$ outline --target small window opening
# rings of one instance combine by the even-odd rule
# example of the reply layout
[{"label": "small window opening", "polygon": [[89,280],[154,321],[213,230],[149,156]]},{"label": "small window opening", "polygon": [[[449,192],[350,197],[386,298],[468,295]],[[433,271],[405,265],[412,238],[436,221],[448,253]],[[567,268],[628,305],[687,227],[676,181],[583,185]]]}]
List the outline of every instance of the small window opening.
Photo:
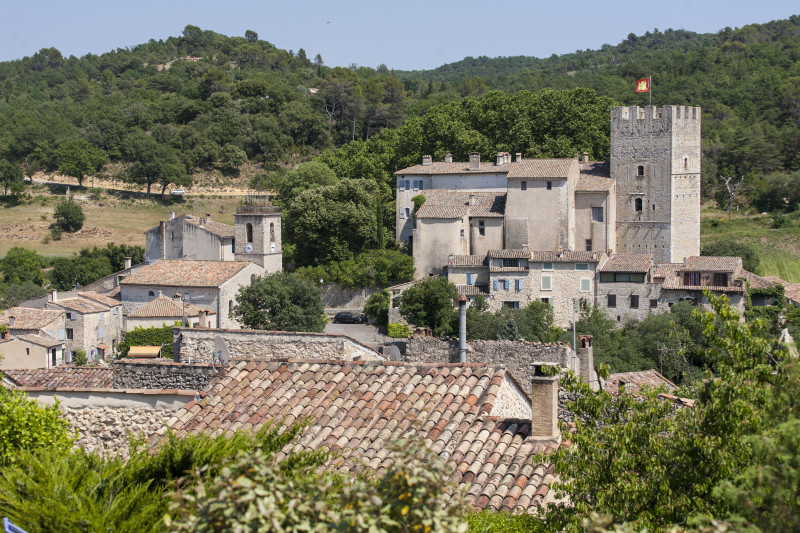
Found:
[{"label": "small window opening", "polygon": [[246,242],[251,243],[253,242],[253,226],[251,223],[247,223],[246,228]]},{"label": "small window opening", "polygon": [[639,165],[638,167],[637,165],[637,176],[644,176],[644,167],[643,165]]},{"label": "small window opening", "polygon": [[270,223],[270,242],[275,242],[275,225],[274,223]]},{"label": "small window opening", "polygon": [[478,221],[478,227],[479,235],[481,236],[485,236],[485,222],[483,221]]},{"label": "small window opening", "polygon": [[521,184],[521,190],[527,190],[527,183],[526,181],[522,181]]},{"label": "small window opening", "polygon": [[634,203],[635,205],[635,211],[640,212],[643,210],[643,203],[641,198],[636,198]]},{"label": "small window opening", "polygon": [[590,239],[586,239],[585,242],[586,251],[592,251],[592,240]]},{"label": "small window opening", "polygon": [[552,183],[551,181],[547,181],[546,184],[546,190],[552,190]]},{"label": "small window opening", "polygon": [[688,158],[685,158],[684,161],[684,169],[688,169]]}]

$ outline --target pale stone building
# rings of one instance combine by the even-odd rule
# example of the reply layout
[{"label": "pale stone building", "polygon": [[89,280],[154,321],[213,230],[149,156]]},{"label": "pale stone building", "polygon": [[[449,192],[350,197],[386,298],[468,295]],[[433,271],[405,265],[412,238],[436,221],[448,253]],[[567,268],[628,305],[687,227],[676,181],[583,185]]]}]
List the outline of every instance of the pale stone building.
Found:
[{"label": "pale stone building", "polygon": [[0,312],[0,325],[5,325],[7,330],[0,342],[0,353],[3,357],[0,361],[0,368],[51,368],[63,363],[65,358],[65,314],[63,310],[56,310],[21,307],[13,307]]},{"label": "pale stone building", "polygon": [[122,307],[120,301],[97,293],[79,293],[77,297],[67,298],[59,298],[54,291],[52,300],[46,303],[46,309],[62,310],[65,315],[63,334],[59,330],[59,338],[64,339],[66,349],[65,362],[70,362],[77,351],[84,350],[89,361],[106,358],[113,355],[122,339]]}]

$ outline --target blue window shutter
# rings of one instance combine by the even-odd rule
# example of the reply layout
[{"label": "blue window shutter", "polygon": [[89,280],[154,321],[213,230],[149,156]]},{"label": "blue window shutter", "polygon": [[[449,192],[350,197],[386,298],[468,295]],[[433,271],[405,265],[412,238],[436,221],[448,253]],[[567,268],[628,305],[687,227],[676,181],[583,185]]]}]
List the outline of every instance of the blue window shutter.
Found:
[{"label": "blue window shutter", "polygon": [[505,279],[507,280],[504,280],[504,289],[507,290],[509,289],[509,280]]},{"label": "blue window shutter", "polygon": [[515,289],[518,291],[522,290],[522,280],[520,279],[516,279],[515,282]]},{"label": "blue window shutter", "polygon": [[498,290],[498,280],[494,280],[493,283],[493,290],[496,291]]},{"label": "blue window shutter", "polygon": [[98,338],[103,339],[104,337],[104,330],[103,326],[100,326],[98,332]]}]

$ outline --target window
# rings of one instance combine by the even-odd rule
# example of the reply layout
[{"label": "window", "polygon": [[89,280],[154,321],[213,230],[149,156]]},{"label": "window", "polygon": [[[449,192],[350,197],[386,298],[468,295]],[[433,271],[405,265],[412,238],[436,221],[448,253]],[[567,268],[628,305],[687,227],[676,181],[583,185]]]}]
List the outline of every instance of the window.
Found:
[{"label": "window", "polygon": [[728,286],[728,273],[714,273],[713,278],[713,286],[719,286],[724,287]]},{"label": "window", "polygon": [[655,211],[656,209],[656,204],[652,204],[652,210]]},{"label": "window", "polygon": [[119,308],[116,307],[112,308],[112,311],[113,315],[117,315],[118,313],[118,309]]},{"label": "window", "polygon": [[523,280],[521,279],[516,279],[514,283],[515,287],[515,291],[519,292],[520,291],[522,290],[523,286]]},{"label": "window", "polygon": [[636,198],[634,202],[635,210],[637,212],[641,212],[643,209],[643,202],[641,198]]},{"label": "window", "polygon": [[656,299],[650,299],[649,302],[649,306],[652,310],[653,309],[657,308],[658,304],[658,300]]},{"label": "window", "polygon": [[403,180],[399,180],[398,183],[397,187],[399,191],[403,191],[405,187],[404,188],[404,184]]},{"label": "window", "polygon": [[485,222],[481,220],[482,221],[478,221],[478,231],[480,236],[485,236]]},{"label": "window", "polygon": [[228,312],[229,316],[232,316],[233,314],[233,301],[231,300],[229,300]]},{"label": "window", "polygon": [[639,307],[639,296],[637,295],[633,295],[633,293],[630,297],[630,308],[633,309],[638,309]]},{"label": "window", "polygon": [[30,348],[26,348],[26,355],[30,355]]},{"label": "window", "polygon": [[521,181],[521,190],[527,190],[527,182],[525,181]]},{"label": "window", "polygon": [[503,285],[504,290],[509,290],[509,280],[507,279],[503,280],[502,279]]},{"label": "window", "polygon": [[405,211],[405,216],[406,218],[410,218],[411,214],[410,213],[410,208],[408,207],[406,207],[404,211]]},{"label": "window", "polygon": [[584,298],[582,298],[578,300],[578,311],[581,312],[585,312],[588,310],[589,306],[588,300]]},{"label": "window", "polygon": [[592,251],[592,240],[590,239],[586,239],[585,242],[586,251]]},{"label": "window", "polygon": [[466,230],[462,229],[460,231],[460,238],[465,238],[465,231]]},{"label": "window", "polygon": [[66,339],[69,340],[73,340],[74,338],[74,330],[71,328],[67,328],[66,331]]},{"label": "window", "polygon": [[468,273],[466,276],[466,281],[467,285],[474,285],[476,275],[473,273]]},{"label": "window", "polygon": [[149,291],[148,292],[148,296],[152,297],[155,296],[155,292],[151,290]]},{"label": "window", "polygon": [[588,263],[576,263],[575,266],[575,270],[578,271],[588,271],[589,267]]},{"label": "window", "polygon": [[275,242],[275,224],[271,222],[270,225],[270,242]]},{"label": "window", "polygon": [[607,297],[607,307],[610,308],[616,308],[616,295],[614,294],[608,294]]},{"label": "window", "polygon": [[641,283],[645,281],[645,273],[621,273],[601,272],[599,278],[599,282],[636,282]]},{"label": "window", "polygon": [[597,222],[603,222],[603,207],[592,207],[592,221]]},{"label": "window", "polygon": [[519,265],[519,260],[515,259],[511,259],[505,258],[503,259],[502,260],[502,266],[505,267],[518,267]]},{"label": "window", "polygon": [[637,168],[636,176],[644,176],[644,167],[643,165],[639,165]]},{"label": "window", "polygon": [[552,290],[552,276],[550,275],[543,275],[541,279],[541,290]]},{"label": "window", "polygon": [[231,253],[235,253],[235,238],[231,240]]},{"label": "window", "polygon": [[399,213],[399,217],[400,219],[404,219],[405,217],[405,210],[403,209],[401,209]]},{"label": "window", "polygon": [[700,273],[696,272],[689,272],[685,274],[685,285],[692,286],[701,286],[701,278]]},{"label": "window", "polygon": [[688,169],[688,158],[684,158],[684,169]]},{"label": "window", "polygon": [[251,243],[253,242],[253,226],[251,223],[247,223],[246,228],[246,242]]},{"label": "window", "polygon": [[549,298],[540,298],[540,301],[544,303],[549,304]]},{"label": "window", "polygon": [[582,278],[580,281],[580,292],[590,292],[591,290],[591,279],[587,278]]},{"label": "window", "polygon": [[411,181],[407,180],[405,182],[405,189],[408,190],[410,189],[410,182]]},{"label": "window", "polygon": [[105,320],[105,312],[101,312],[100,315],[100,320],[103,321]]},{"label": "window", "polygon": [[542,263],[542,270],[545,271],[552,271],[553,269],[553,263],[551,262],[546,262]]},{"label": "window", "polygon": [[552,183],[551,181],[547,181],[546,184],[546,190],[552,190]]},{"label": "window", "polygon": [[506,308],[511,308],[515,309],[519,308],[519,302],[513,301],[503,301],[502,306]]}]

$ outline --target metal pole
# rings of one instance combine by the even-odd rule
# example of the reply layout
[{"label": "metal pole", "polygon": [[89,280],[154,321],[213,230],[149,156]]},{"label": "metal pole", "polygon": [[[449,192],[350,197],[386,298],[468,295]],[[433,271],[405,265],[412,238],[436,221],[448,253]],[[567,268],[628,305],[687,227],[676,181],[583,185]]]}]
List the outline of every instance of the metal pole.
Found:
[{"label": "metal pole", "polygon": [[649,100],[649,105],[652,106],[652,76],[649,76],[648,78]]},{"label": "metal pole", "polygon": [[573,349],[576,353],[577,351],[576,340],[576,328],[575,323],[576,323],[575,319],[576,307],[576,300],[577,299],[573,298],[572,303],[573,303],[572,318],[573,340]]},{"label": "metal pole", "polygon": [[459,309],[459,363],[466,363],[466,316],[467,300],[466,296],[462,295],[458,297]]}]

